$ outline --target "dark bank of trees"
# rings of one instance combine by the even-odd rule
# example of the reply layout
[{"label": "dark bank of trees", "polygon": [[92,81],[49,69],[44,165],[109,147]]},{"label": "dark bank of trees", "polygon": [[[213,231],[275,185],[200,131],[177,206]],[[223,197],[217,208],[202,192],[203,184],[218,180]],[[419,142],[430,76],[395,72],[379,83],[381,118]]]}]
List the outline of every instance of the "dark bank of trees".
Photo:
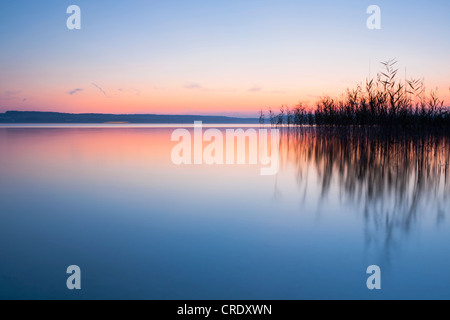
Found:
[{"label": "dark bank of trees", "polygon": [[[360,85],[352,90],[348,89],[342,99],[337,99],[326,96],[317,101],[314,111],[302,103],[291,109],[286,106],[282,106],[276,115],[270,108],[267,117],[267,122],[274,126],[295,126],[306,125],[329,126],[377,126],[409,128],[415,129],[432,128],[443,128],[450,129],[450,109],[444,105],[444,101],[439,99],[436,91],[426,92],[423,80],[419,79],[397,79],[398,69],[396,67],[397,61],[392,60],[382,63],[383,69],[375,79],[366,80],[365,86]],[[262,110],[260,116],[260,124],[265,123],[266,118]]]}]

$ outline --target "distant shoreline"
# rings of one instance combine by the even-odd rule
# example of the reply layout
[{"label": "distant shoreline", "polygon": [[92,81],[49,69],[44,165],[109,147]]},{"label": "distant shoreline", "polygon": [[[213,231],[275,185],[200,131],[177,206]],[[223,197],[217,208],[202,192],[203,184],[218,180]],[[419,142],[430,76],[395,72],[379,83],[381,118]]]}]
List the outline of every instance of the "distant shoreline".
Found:
[{"label": "distant shoreline", "polygon": [[79,114],[52,112],[28,111],[8,111],[4,113],[0,113],[0,123],[7,124],[85,124],[173,124],[192,124],[196,121],[201,121],[206,124],[255,124],[259,123],[257,118],[246,118],[222,116],[186,115],[168,115],[146,114],[109,114],[87,113]]}]

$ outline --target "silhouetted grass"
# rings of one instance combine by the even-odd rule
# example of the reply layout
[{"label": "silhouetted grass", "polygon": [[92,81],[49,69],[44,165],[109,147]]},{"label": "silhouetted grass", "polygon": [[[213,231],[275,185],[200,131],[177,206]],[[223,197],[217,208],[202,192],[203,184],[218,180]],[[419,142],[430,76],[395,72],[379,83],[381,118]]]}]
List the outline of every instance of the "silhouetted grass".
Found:
[{"label": "silhouetted grass", "polygon": [[[364,87],[360,85],[352,90],[348,89],[342,99],[337,99],[326,96],[321,98],[316,104],[314,111],[309,111],[306,105],[301,103],[291,110],[284,105],[277,116],[269,109],[269,120],[272,125],[280,125],[297,126],[305,124],[323,126],[375,126],[417,129],[450,129],[450,111],[448,107],[444,107],[444,101],[439,99],[436,91],[426,92],[423,80],[419,79],[402,80],[397,78],[398,71],[396,67],[397,61],[392,60],[382,63],[383,71],[379,72],[376,79],[367,79]],[[264,123],[264,115],[261,110],[260,123]]]}]

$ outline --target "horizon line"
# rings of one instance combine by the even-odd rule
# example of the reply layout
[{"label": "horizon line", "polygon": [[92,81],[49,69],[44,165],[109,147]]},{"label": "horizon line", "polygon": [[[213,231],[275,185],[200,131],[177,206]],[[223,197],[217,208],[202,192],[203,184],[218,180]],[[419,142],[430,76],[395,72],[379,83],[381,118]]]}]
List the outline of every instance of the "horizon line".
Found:
[{"label": "horizon line", "polygon": [[179,116],[194,117],[198,116],[203,117],[214,117],[235,118],[246,119],[248,118],[257,120],[258,116],[251,117],[241,116],[226,115],[218,114],[174,114],[152,113],[112,113],[90,112],[85,112],[79,113],[73,112],[51,111],[29,110],[7,110],[5,111],[0,113],[0,114],[15,113],[41,113],[54,114],[77,115],[101,115],[124,116]]}]

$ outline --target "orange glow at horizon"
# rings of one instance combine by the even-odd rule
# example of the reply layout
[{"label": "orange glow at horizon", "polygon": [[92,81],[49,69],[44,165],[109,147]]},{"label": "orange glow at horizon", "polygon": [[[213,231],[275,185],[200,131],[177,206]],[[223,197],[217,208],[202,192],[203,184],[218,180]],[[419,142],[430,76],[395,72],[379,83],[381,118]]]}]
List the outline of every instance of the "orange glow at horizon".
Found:
[{"label": "orange glow at horizon", "polygon": [[[345,83],[333,86],[331,81],[323,81],[323,88],[311,84],[304,86],[300,84],[294,86],[286,82],[274,90],[263,87],[222,87],[218,85],[205,88],[192,86],[192,88],[180,85],[163,87],[141,86],[137,83],[130,84],[129,88],[122,88],[114,84],[102,84],[97,87],[91,84],[76,89],[68,90],[66,85],[40,86],[29,82],[26,94],[19,91],[13,92],[7,97],[0,97],[0,113],[11,110],[26,111],[43,111],[77,113],[155,114],[197,114],[230,115],[256,117],[261,109],[266,113],[270,107],[276,113],[283,104],[293,109],[300,101],[305,102],[308,109],[314,109],[317,101],[324,96],[340,99],[345,95],[347,88],[355,88],[357,84]],[[438,87],[438,97],[448,105],[450,101],[450,91],[441,89],[446,88],[444,80],[437,82],[430,82],[426,83],[428,93]]]}]

